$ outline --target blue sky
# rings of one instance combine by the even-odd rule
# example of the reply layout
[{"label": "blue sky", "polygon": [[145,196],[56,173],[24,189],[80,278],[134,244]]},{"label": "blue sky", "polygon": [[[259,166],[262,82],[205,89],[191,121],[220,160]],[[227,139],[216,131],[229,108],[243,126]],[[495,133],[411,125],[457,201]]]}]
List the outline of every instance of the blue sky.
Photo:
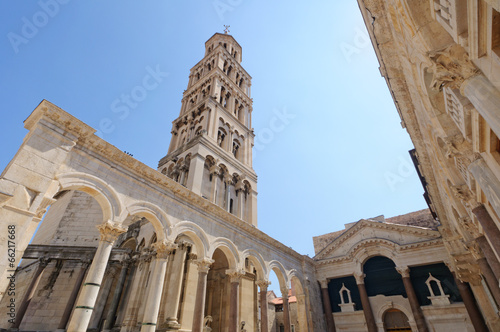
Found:
[{"label": "blue sky", "polygon": [[[243,66],[252,77],[253,120],[256,136],[254,167],[258,175],[258,207],[259,229],[303,254],[314,255],[312,237],[341,229],[347,223],[383,214],[389,217],[425,208],[422,188],[407,153],[413,146],[400,120],[373,51],[356,1],[251,1],[247,0],[187,1],[90,1],[68,0],[15,1],[0,1],[0,90],[2,119],[0,169],[5,167],[18,149],[26,132],[21,123],[42,99],[47,99],[101,132],[103,138],[155,169],[158,161],[166,154],[170,140],[171,122],[178,116],[182,94],[187,86],[189,71],[204,55],[204,43],[216,32],[223,32],[223,24],[230,25],[230,32],[243,48]],[[112,104],[136,87],[151,70],[162,72],[157,85],[125,115],[112,112]],[[278,130],[272,130],[273,119],[285,113],[289,115]]]}]

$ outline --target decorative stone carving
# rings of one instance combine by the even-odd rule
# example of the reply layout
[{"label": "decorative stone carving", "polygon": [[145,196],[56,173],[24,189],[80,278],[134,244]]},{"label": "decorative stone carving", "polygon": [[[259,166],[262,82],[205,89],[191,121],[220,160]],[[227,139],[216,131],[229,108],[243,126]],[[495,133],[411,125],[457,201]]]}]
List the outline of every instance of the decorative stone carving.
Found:
[{"label": "decorative stone carving", "polygon": [[473,238],[477,238],[481,236],[479,229],[475,223],[473,222],[469,216],[464,216],[459,218],[459,222],[463,227]]},{"label": "decorative stone carving", "polygon": [[[354,312],[355,310],[354,306],[356,305],[352,301],[350,290],[346,287],[344,283],[343,283],[341,288],[339,292],[341,300],[341,303],[338,305],[341,307],[341,311],[344,312]],[[344,298],[344,293],[347,293],[348,300],[347,304],[345,301]]]},{"label": "decorative stone carving", "polygon": [[112,222],[109,220],[103,224],[95,226],[99,229],[100,235],[100,240],[112,243],[117,239],[119,235],[127,231],[127,228],[122,227],[122,226]]},{"label": "decorative stone carving", "polygon": [[475,65],[470,61],[466,52],[460,45],[454,44],[440,51],[430,52],[428,55],[432,63],[430,70],[434,75],[430,88],[441,91],[445,86],[453,89],[459,89],[464,81],[478,74],[479,72]]},{"label": "decorative stone carving", "polygon": [[209,316],[205,316],[203,322],[203,332],[211,332],[212,330],[212,328],[210,326],[213,320],[212,316],[208,315]]},{"label": "decorative stone carving", "polygon": [[[440,280],[434,277],[433,277],[431,273],[429,273],[429,277],[425,282],[428,288],[431,295],[432,296],[428,296],[428,299],[430,299],[433,306],[434,305],[441,306],[450,305],[449,295],[445,294],[441,284]],[[433,290],[431,284],[431,282],[435,282],[437,284],[440,294],[436,295]]]}]

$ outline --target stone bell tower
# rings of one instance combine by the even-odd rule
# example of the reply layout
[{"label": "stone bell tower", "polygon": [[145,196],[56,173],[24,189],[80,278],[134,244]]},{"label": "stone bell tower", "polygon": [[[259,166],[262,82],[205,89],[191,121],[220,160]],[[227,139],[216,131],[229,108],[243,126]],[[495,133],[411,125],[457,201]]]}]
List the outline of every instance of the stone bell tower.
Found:
[{"label": "stone bell tower", "polygon": [[251,77],[241,65],[242,57],[242,48],[230,34],[215,33],[205,44],[205,57],[191,69],[188,86],[184,93],[179,117],[173,121],[171,141],[167,155],[160,160],[158,170],[189,189],[252,225],[257,226],[257,177],[252,167],[252,149],[254,141],[254,135],[251,123],[252,101],[250,97]]}]

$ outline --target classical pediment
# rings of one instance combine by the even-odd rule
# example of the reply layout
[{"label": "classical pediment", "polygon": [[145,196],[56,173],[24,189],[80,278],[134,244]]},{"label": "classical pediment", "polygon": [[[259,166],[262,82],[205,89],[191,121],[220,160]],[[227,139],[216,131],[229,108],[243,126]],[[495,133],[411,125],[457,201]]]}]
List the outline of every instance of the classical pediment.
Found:
[{"label": "classical pediment", "polygon": [[314,258],[318,260],[333,258],[340,258],[347,255],[362,243],[371,244],[379,243],[399,247],[422,244],[441,238],[440,232],[425,228],[413,226],[400,225],[383,222],[367,220],[362,219],[344,231],[321,250]]}]

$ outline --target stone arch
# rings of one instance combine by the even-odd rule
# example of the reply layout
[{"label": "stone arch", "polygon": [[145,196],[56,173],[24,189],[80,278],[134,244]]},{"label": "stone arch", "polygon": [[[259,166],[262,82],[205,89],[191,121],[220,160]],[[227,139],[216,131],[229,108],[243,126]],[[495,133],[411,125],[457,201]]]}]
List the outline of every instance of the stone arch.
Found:
[{"label": "stone arch", "polygon": [[274,271],[277,277],[280,284],[280,288],[285,287],[289,288],[288,287],[288,282],[287,275],[286,271],[281,263],[275,260],[272,260],[269,264],[269,268],[267,273],[267,279],[269,279],[269,275],[271,270]]},{"label": "stone arch", "polygon": [[114,222],[122,223],[124,219],[122,215],[122,204],[117,192],[108,184],[102,180],[92,175],[78,172],[73,172],[69,173],[66,173],[56,176],[60,186],[60,191],[67,190],[76,190],[84,192],[92,196],[97,201],[101,208],[103,216],[103,222],[110,220]]},{"label": "stone arch", "polygon": [[374,313],[376,322],[380,324],[380,323],[384,324],[384,317],[387,311],[391,309],[396,309],[404,313],[408,319],[408,321],[411,326],[415,326],[416,324],[414,320],[413,315],[411,311],[411,308],[408,308],[404,306],[399,303],[391,301],[387,301],[387,302],[381,305],[376,313]]},{"label": "stone arch", "polygon": [[240,265],[240,260],[239,253],[236,247],[229,239],[225,238],[217,238],[211,243],[208,255],[211,258],[217,248],[225,254],[229,264],[229,269],[237,269]]},{"label": "stone arch", "polygon": [[171,223],[168,218],[165,212],[160,208],[156,205],[152,203],[143,201],[135,202],[126,208],[130,216],[136,215],[142,217],[146,218],[153,226],[157,235],[160,240],[165,240],[171,231]]},{"label": "stone arch", "polygon": [[253,249],[245,249],[241,255],[242,261],[243,263],[247,259],[251,262],[252,262],[256,269],[257,273],[256,278],[257,276],[257,280],[267,280],[266,277],[268,276],[268,272],[266,268],[265,262],[262,256],[258,252]]},{"label": "stone arch", "polygon": [[125,239],[121,244],[117,245],[117,247],[130,249],[134,252],[137,246],[137,240],[133,237],[129,237]]},{"label": "stone arch", "polygon": [[294,269],[289,272],[289,278],[291,283],[292,289],[295,293],[297,301],[297,310],[299,329],[301,332],[305,332],[309,331],[308,324],[308,316],[307,314],[308,310],[308,306],[306,302],[306,296],[303,284],[300,277],[298,275],[297,271]]},{"label": "stone arch", "polygon": [[[355,244],[349,251],[348,255],[353,257],[353,260],[360,263],[357,269],[362,267],[367,260],[375,256],[383,256],[390,259],[398,266],[400,265],[399,259],[396,253],[396,248],[400,246],[392,241],[385,239],[366,239]],[[357,270],[357,272],[361,272],[361,270]]]},{"label": "stone arch", "polygon": [[197,255],[201,259],[208,257],[207,251],[209,247],[209,241],[204,231],[201,227],[194,223],[189,221],[183,221],[176,224],[173,228],[169,237],[173,242],[179,235],[184,235],[190,238],[194,243],[194,250]]}]

